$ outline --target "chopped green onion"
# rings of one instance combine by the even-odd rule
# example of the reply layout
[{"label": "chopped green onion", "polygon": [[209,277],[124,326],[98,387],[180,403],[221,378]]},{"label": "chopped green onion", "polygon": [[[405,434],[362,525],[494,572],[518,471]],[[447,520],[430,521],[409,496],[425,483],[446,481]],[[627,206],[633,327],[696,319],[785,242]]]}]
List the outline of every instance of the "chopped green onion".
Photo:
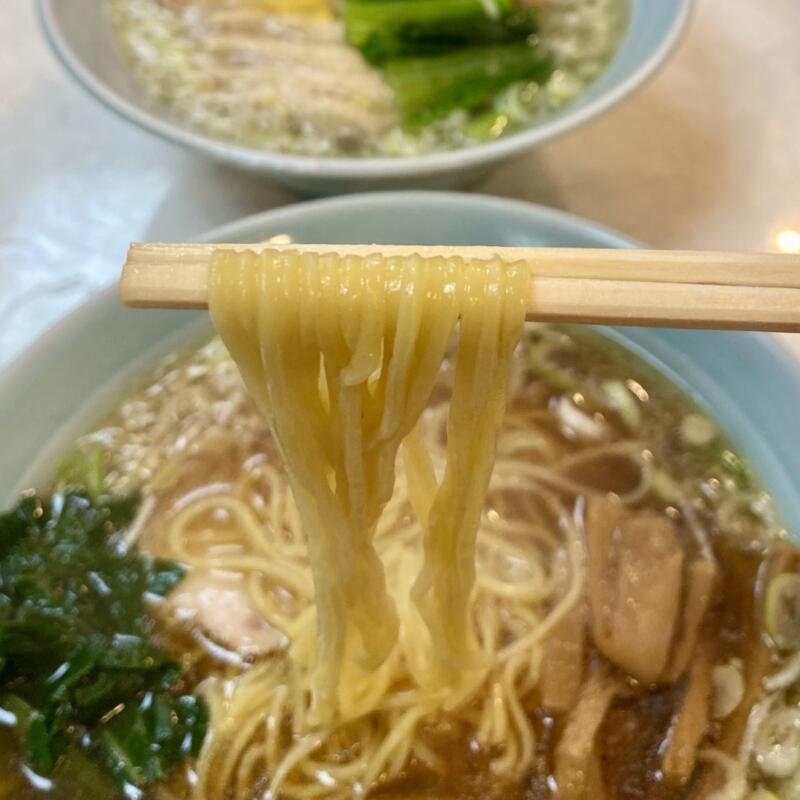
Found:
[{"label": "chopped green onion", "polygon": [[734,479],[737,486],[741,489],[747,489],[751,488],[752,480],[748,469],[744,462],[733,452],[726,449],[719,454],[718,461],[720,468],[727,474]]},{"label": "chopped green onion", "polygon": [[783,573],[772,580],[767,590],[765,606],[765,629],[780,650],[795,650],[800,649],[800,574],[792,573]]},{"label": "chopped green onion", "polygon": [[741,666],[732,663],[715,666],[712,672],[713,695],[712,714],[713,719],[723,719],[729,716],[740,704],[744,696],[745,686]]},{"label": "chopped green onion", "polygon": [[756,763],[765,775],[776,778],[787,778],[793,775],[800,766],[800,708],[784,707],[770,714],[764,721],[758,731],[754,749]]},{"label": "chopped green onion", "polygon": [[746,800],[778,800],[778,797],[772,792],[768,790],[763,788],[759,788],[752,792],[747,795]]},{"label": "chopped green onion", "polygon": [[682,495],[680,487],[677,483],[666,471],[659,469],[655,469],[652,476],[652,489],[656,496],[663,501],[670,503],[674,503],[680,500]]},{"label": "chopped green onion", "polygon": [[104,493],[106,472],[105,456],[102,446],[95,442],[90,442],[77,447],[66,455],[61,461],[56,470],[56,483],[61,487],[84,487],[92,497],[96,497]]},{"label": "chopped green onion", "polygon": [[716,436],[716,430],[714,424],[707,418],[701,414],[692,413],[683,417],[680,424],[679,431],[682,442],[689,447],[697,448],[704,447],[710,444]]},{"label": "chopped green onion", "polygon": [[602,385],[606,396],[606,401],[609,407],[616,412],[629,429],[637,431],[641,422],[641,411],[638,401],[632,392],[622,381],[616,380],[604,381]]}]

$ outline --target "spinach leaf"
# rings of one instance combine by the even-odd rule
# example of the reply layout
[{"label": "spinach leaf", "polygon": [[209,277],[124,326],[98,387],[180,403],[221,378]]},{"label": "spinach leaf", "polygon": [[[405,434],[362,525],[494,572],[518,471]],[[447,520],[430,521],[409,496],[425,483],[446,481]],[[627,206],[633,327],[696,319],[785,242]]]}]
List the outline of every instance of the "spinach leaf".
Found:
[{"label": "spinach leaf", "polygon": [[207,723],[207,708],[194,696],[180,696],[166,692],[146,693],[138,705],[131,705],[102,728],[101,736],[110,768],[119,781],[141,786],[168,773],[171,766],[186,757],[198,755]]},{"label": "spinach leaf", "polygon": [[[167,774],[186,756],[196,755],[205,734],[208,713],[201,699],[176,691],[182,675],[179,666],[149,638],[151,622],[145,607],[146,594],[164,596],[184,575],[182,566],[123,549],[122,538],[138,507],[138,497],[92,497],[84,491],[71,490],[48,499],[33,495],[24,496],[17,506],[0,516],[0,705],[16,718],[15,731],[34,770],[67,777],[96,774],[120,788],[127,783],[142,786]],[[92,762],[94,772],[80,767],[81,760]],[[106,786],[96,796],[110,797]]]}]

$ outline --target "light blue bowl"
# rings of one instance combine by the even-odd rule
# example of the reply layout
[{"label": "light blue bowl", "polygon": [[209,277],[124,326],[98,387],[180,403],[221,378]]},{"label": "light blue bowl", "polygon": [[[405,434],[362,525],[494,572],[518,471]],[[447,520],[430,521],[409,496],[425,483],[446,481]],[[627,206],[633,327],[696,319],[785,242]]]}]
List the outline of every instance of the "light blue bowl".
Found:
[{"label": "light blue bowl", "polygon": [[[46,475],[58,453],[80,432],[93,423],[140,373],[160,354],[181,346],[211,329],[207,314],[199,312],[135,311],[120,307],[114,288],[97,296],[48,332],[0,376],[0,498],[9,502],[17,491]],[[786,522],[800,533],[800,367],[768,336],[762,334],[601,328],[602,332],[639,354],[679,386],[718,421],[738,451],[745,455],[775,498]],[[299,241],[322,243],[490,244],[518,246],[629,247],[633,243],[606,229],[554,210],[485,196],[422,192],[362,195],[297,205],[245,219],[214,231],[202,238],[211,241],[257,241],[286,232]]]},{"label": "light blue bowl", "polygon": [[555,114],[526,129],[493,142],[458,150],[415,157],[389,158],[317,158],[276,153],[226,142],[203,134],[149,98],[118,54],[104,9],[105,0],[38,0],[40,13],[49,42],[70,73],[99,100],[125,118],[158,135],[244,169],[261,172],[294,189],[307,194],[325,194],[391,188],[450,188],[476,180],[502,161],[575,128],[612,107],[651,76],[664,61],[685,28],[692,0],[629,0],[629,23],[618,49],[608,67],[587,90]]}]

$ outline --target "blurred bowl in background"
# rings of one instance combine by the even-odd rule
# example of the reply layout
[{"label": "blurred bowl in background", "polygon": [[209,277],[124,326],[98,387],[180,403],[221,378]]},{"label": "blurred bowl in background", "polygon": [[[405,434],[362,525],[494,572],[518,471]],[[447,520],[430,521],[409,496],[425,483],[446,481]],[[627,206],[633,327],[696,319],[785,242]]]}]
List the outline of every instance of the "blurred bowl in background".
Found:
[{"label": "blurred bowl in background", "polygon": [[246,170],[262,173],[301,193],[317,195],[385,188],[443,188],[464,185],[479,179],[504,160],[577,127],[613,106],[639,86],[661,66],[684,30],[692,0],[629,0],[629,21],[613,58],[598,78],[563,108],[526,128],[487,143],[417,156],[379,157],[315,157],[273,152],[217,139],[198,130],[150,97],[119,51],[105,8],[105,0],[39,0],[40,15],[50,44],[70,73],[96,98],[128,120],[160,136]]}]

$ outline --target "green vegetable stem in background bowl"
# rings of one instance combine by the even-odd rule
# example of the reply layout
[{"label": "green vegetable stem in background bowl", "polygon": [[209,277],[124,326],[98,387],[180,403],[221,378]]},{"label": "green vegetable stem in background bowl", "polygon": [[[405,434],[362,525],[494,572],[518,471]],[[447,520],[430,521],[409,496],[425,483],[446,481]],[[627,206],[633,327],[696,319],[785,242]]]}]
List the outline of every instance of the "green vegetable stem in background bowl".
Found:
[{"label": "green vegetable stem in background bowl", "polygon": [[537,31],[534,11],[517,9],[517,0],[499,0],[495,3],[488,4],[478,0],[346,0],[344,12],[347,41],[359,49],[371,63],[381,64],[391,58],[423,56],[442,53],[466,46],[524,40]]},{"label": "green vegetable stem in background bowl", "polygon": [[[474,111],[489,110],[489,102],[503,89],[519,81],[545,82],[555,70],[555,60],[538,44],[535,14],[532,10],[521,8],[515,0],[499,0],[491,4],[479,0],[346,0],[344,13],[347,42],[360,49],[368,60],[382,68],[387,82],[393,89],[405,127],[414,130],[460,109]],[[494,120],[473,127],[473,134],[492,130]]]}]

